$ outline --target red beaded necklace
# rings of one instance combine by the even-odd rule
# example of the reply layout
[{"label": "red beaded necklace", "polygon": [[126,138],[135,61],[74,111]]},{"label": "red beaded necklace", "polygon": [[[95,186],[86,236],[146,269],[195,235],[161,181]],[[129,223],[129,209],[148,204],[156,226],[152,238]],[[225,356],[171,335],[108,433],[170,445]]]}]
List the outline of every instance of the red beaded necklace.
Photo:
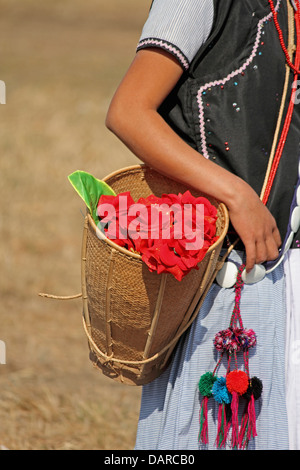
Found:
[{"label": "red beaded necklace", "polygon": [[[278,167],[279,163],[287,137],[291,122],[295,101],[295,96],[297,88],[293,86],[288,109],[281,136],[277,147],[266,188],[262,201],[265,205],[268,200]],[[275,25],[278,33],[281,46],[286,57],[287,63],[294,73],[294,83],[300,74],[299,65],[300,67],[300,7],[299,0],[295,0],[297,10],[295,10],[295,19],[297,39],[295,61],[295,65],[292,63],[285,45],[282,31],[278,22],[276,11],[272,0],[269,0],[269,2],[273,16]]]},{"label": "red beaded necklace", "polygon": [[[270,7],[272,12],[274,21],[279,37],[280,43],[286,57],[287,63],[292,70],[298,75],[300,74],[300,70],[296,67],[293,64],[290,58],[286,47],[284,41],[283,34],[281,29],[277,18],[278,14],[276,11],[272,0],[269,0]],[[297,9],[295,12],[296,24],[297,26],[297,20],[299,21],[300,12],[299,11],[299,1],[297,0],[295,1]]]}]

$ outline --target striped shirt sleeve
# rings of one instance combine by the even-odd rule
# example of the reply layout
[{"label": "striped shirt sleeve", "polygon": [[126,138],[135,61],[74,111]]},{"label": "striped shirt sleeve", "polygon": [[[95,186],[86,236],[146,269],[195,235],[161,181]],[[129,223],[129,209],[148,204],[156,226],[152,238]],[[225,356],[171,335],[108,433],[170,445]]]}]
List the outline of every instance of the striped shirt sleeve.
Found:
[{"label": "striped shirt sleeve", "polygon": [[214,4],[213,0],[154,0],[152,4],[148,18],[143,28],[141,36],[137,47],[137,51],[145,48],[161,48],[169,52],[175,56],[184,70],[187,70],[192,60],[200,48],[208,38],[212,28],[214,13]]}]

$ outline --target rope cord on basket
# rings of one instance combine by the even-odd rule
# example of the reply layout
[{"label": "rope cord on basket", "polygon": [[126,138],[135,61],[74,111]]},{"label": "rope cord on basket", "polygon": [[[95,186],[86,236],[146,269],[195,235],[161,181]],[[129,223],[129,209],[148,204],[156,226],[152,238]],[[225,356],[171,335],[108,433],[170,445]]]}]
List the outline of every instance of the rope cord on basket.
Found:
[{"label": "rope cord on basket", "polygon": [[160,285],[155,307],[153,318],[151,325],[151,327],[148,333],[148,336],[143,355],[144,360],[148,358],[149,357],[149,353],[152,345],[152,341],[155,334],[160,316],[165,290],[167,279],[167,274],[162,272]]},{"label": "rope cord on basket", "polygon": [[38,295],[45,298],[49,298],[59,300],[70,300],[82,297],[82,293],[74,294],[76,295],[66,296],[60,296],[44,293],[39,293]]}]

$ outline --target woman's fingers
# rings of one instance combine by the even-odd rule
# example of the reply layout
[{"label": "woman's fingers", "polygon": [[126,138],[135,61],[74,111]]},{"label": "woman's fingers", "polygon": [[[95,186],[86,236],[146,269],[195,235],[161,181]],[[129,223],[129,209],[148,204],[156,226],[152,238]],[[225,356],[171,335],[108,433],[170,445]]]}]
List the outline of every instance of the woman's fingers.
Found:
[{"label": "woman's fingers", "polygon": [[274,222],[275,226],[273,230],[273,238],[275,241],[275,245],[276,243],[277,250],[281,247],[282,243],[281,236],[276,224],[274,220]]},{"label": "woman's fingers", "polygon": [[281,239],[279,231],[277,227],[275,219],[266,206],[261,201],[251,188],[246,185],[242,185],[241,190],[237,195],[235,200],[229,210],[231,221],[244,245],[246,253],[246,271],[249,272],[253,269],[255,264],[259,264],[276,259],[279,254],[279,248],[281,245]]},{"label": "woman's fingers", "polygon": [[256,264],[256,244],[253,242],[247,242],[249,243],[245,244],[246,258],[246,265],[245,267],[247,272],[249,272],[253,269],[255,264]]},{"label": "woman's fingers", "polygon": [[267,261],[271,261],[276,259],[279,255],[279,248],[281,245],[281,238],[277,226],[268,236],[264,235],[253,237],[248,240],[245,244],[246,254],[246,271],[249,272],[253,269],[255,264],[261,264]]}]

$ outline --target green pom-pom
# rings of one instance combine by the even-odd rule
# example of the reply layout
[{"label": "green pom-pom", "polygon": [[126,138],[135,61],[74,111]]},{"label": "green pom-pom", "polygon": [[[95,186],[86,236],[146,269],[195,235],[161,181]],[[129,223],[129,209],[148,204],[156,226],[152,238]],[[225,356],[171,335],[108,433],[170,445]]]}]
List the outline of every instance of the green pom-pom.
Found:
[{"label": "green pom-pom", "polygon": [[214,373],[210,372],[207,372],[201,376],[198,386],[199,386],[199,390],[202,396],[207,397],[209,397],[208,398],[212,396],[212,388],[214,383],[217,379],[218,378],[212,374]]}]

